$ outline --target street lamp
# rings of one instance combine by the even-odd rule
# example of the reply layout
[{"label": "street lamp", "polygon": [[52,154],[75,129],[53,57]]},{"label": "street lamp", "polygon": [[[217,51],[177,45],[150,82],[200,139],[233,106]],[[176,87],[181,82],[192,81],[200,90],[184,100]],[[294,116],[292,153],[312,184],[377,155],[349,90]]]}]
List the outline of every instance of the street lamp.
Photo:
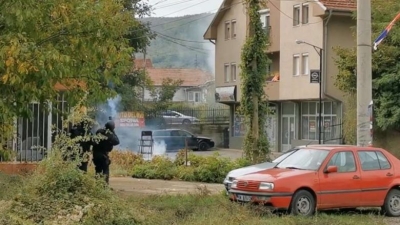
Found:
[{"label": "street lamp", "polygon": [[319,47],[304,41],[300,40],[296,40],[296,44],[305,44],[313,47],[319,56],[319,61],[320,59],[319,66],[319,71],[320,69],[319,78],[319,116],[318,114],[319,120],[319,136],[318,140],[319,144],[322,144],[322,127],[322,65],[323,49]]}]

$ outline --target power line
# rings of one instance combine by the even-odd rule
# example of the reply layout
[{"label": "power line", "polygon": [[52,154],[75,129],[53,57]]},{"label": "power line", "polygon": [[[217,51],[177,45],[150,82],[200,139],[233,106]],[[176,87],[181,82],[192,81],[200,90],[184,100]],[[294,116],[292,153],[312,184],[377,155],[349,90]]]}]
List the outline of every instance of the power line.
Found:
[{"label": "power line", "polygon": [[161,33],[160,32],[152,31],[159,35],[164,37],[176,40],[185,42],[198,43],[203,43],[201,44],[210,43],[206,41],[201,41],[189,40],[181,39],[174,37],[169,36]]},{"label": "power line", "polygon": [[[202,13],[202,14],[206,13],[211,13],[209,14],[207,15],[199,17],[186,23],[171,27],[164,30],[169,30],[175,27],[180,26],[186,25],[204,18],[214,15],[215,14],[210,14],[212,13],[216,13],[213,11],[220,9],[218,8],[207,12]],[[149,27],[151,28],[161,26],[166,24],[173,23],[183,20],[185,20],[188,18],[186,17],[182,17],[180,18],[172,21],[164,22],[166,23],[162,23],[155,25]],[[227,7],[223,9],[228,9],[238,4],[244,3],[243,2],[242,0],[241,2],[235,3]],[[137,39],[142,38],[147,36],[149,35],[145,35],[140,37],[134,38]],[[140,29],[137,31],[141,31],[145,30],[145,28],[144,29]],[[164,15],[160,17],[164,17],[167,15]],[[178,11],[172,13],[172,14],[177,12]]]},{"label": "power line", "polygon": [[196,1],[194,0],[183,0],[183,1],[172,3],[164,5],[162,5],[158,7],[154,8],[156,10],[169,7],[185,3],[193,1]]},{"label": "power line", "polygon": [[[294,18],[288,15],[282,11],[281,11],[279,7],[278,7],[273,3],[271,2],[273,1],[268,1],[268,4],[270,4],[277,10],[282,14],[289,18],[289,19],[294,20]],[[328,18],[325,18],[320,21],[311,23],[306,23],[309,24],[316,24],[321,23],[327,19]],[[295,1],[293,0],[279,0],[282,1]],[[309,2],[317,2],[315,1],[306,1]]]},{"label": "power line", "polygon": [[204,49],[197,48],[193,46],[189,46],[182,44],[178,42],[176,42],[167,38],[162,37],[160,37],[166,41],[179,45],[188,49],[202,54],[207,54],[207,55],[210,53],[204,52]]},{"label": "power line", "polygon": [[173,12],[162,16],[160,17],[165,17],[169,15],[176,14],[174,13],[180,12],[189,8],[191,8],[197,5],[199,5],[208,1],[211,1],[209,0],[204,0],[204,1],[197,3],[193,5],[191,5],[187,7]]}]

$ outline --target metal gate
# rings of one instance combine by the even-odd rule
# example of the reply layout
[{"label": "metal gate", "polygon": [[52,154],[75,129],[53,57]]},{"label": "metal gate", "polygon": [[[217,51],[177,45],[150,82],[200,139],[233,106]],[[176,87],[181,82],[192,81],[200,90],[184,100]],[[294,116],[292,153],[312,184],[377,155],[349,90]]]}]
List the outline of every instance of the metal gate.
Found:
[{"label": "metal gate", "polygon": [[325,125],[322,133],[322,137],[323,143],[328,144],[342,144],[343,142],[343,122],[339,120],[336,124],[333,124]]},{"label": "metal gate", "polygon": [[[6,147],[13,150],[15,158],[11,161],[29,162],[40,161],[47,155],[47,151],[51,149],[51,145],[54,140],[56,134],[54,131],[63,130],[63,114],[68,113],[69,112],[69,108],[65,98],[64,94],[61,94],[55,103],[48,103],[51,104],[55,104],[52,112],[50,113],[46,112],[44,106],[37,103],[31,103],[29,106],[32,113],[30,118],[19,118],[14,121],[14,133],[12,143],[12,149],[10,146]],[[5,161],[1,157],[0,161]]]}]

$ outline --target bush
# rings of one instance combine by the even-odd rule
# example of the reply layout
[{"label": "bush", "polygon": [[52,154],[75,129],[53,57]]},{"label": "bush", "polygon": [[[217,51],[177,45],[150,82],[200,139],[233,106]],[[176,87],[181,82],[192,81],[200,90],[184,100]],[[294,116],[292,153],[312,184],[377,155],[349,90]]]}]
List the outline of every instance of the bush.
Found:
[{"label": "bush", "polygon": [[145,163],[144,162],[143,158],[138,154],[133,153],[135,152],[130,151],[116,150],[112,150],[109,155],[111,160],[110,170],[112,176],[128,176],[132,169],[133,164],[134,165],[141,164]]},{"label": "bush", "polygon": [[202,156],[196,155],[191,152],[188,153],[188,166],[186,166],[186,155],[185,150],[182,150],[177,153],[175,161],[173,161],[168,158],[159,156],[154,157],[152,161],[132,165],[132,175],[134,178],[161,179],[170,180],[174,179],[186,181],[194,181],[212,183],[221,183],[224,179],[228,172],[234,169],[250,165],[248,161],[244,159],[231,160],[227,158],[223,158],[216,154],[209,156]]},{"label": "bush", "polygon": [[7,208],[2,208],[0,224],[85,224],[89,225],[100,224],[136,224],[135,219],[132,213],[126,203],[107,187],[103,179],[98,179],[90,174],[85,174],[77,169],[78,161],[64,161],[62,156],[69,146],[73,151],[77,151],[74,141],[62,134],[56,138],[50,155],[40,163],[32,175],[22,180],[19,186],[15,187],[16,191],[12,198],[7,200]]}]

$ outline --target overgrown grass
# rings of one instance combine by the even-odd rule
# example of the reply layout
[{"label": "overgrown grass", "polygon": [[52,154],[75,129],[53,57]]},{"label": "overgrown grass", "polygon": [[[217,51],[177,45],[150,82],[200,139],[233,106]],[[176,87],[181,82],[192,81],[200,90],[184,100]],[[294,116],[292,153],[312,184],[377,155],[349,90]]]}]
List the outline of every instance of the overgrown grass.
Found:
[{"label": "overgrown grass", "polygon": [[[94,190],[88,190],[69,200],[64,198],[63,188],[58,188],[52,192],[61,198],[55,200],[50,193],[39,196],[32,191],[37,192],[41,189],[37,186],[31,186],[25,194],[21,193],[17,194],[10,192],[6,195],[0,195],[0,212],[4,221],[0,220],[0,224],[40,224],[22,217],[21,214],[32,216],[32,208],[37,217],[53,218],[53,220],[48,219],[44,224],[78,224],[131,225],[135,224],[150,225],[168,225],[172,224],[181,225],[212,225],[216,224],[249,225],[257,225],[261,224],[272,225],[354,225],[358,224],[369,225],[387,225],[387,218],[369,213],[347,214],[331,213],[319,213],[313,217],[307,218],[273,214],[266,207],[243,205],[230,202],[225,195],[210,195],[207,189],[199,188],[196,194],[186,195],[129,195],[125,193],[116,193],[106,189],[90,187]],[[1,175],[0,181],[7,190],[18,189],[14,185],[23,182],[26,189],[26,184],[32,184],[32,178],[20,178]],[[68,222],[60,217],[59,206],[65,208],[65,214],[70,214],[70,218],[78,218],[79,213],[73,214],[80,210],[84,211],[83,219]],[[94,206],[87,210],[79,208],[81,197],[87,198],[87,201],[96,202]],[[91,175],[82,175],[82,179],[92,179]],[[94,197],[93,192],[97,195],[102,195],[102,199]],[[22,209],[21,202],[25,202]],[[44,186],[49,187],[49,183]],[[5,216],[9,220],[4,220]]]},{"label": "overgrown grass", "polygon": [[351,225],[355,224],[372,225],[386,225],[384,217],[368,214],[363,214],[359,215],[353,214],[344,214],[340,215],[335,213],[319,214],[310,218],[297,217],[273,214],[264,207],[260,206],[243,206],[239,204],[230,202],[224,195],[207,195],[208,191],[200,190],[198,194],[174,196],[169,195],[149,196],[135,196],[128,199],[137,216],[138,221],[142,224],[146,225],[161,224],[180,224],[191,225],[226,224],[240,225],[244,224],[249,225],[269,224],[274,225]]}]

